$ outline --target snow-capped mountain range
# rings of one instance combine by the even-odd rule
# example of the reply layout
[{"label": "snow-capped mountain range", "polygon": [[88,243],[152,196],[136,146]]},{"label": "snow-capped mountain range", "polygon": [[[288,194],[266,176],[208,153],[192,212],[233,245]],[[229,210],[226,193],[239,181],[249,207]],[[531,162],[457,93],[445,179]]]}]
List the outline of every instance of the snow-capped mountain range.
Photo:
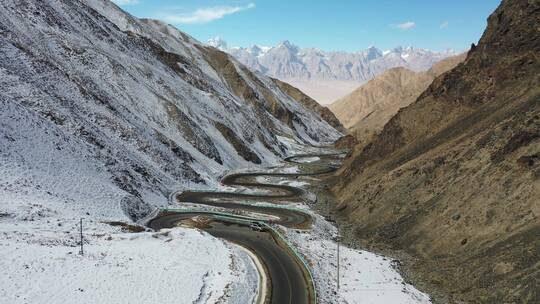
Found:
[{"label": "snow-capped mountain range", "polygon": [[292,84],[304,90],[308,95],[323,103],[333,101],[319,94],[318,90],[338,90],[337,96],[344,90],[351,90],[389,69],[396,67],[404,67],[414,71],[423,71],[428,69],[436,62],[459,53],[453,50],[437,52],[419,48],[399,46],[390,50],[383,51],[375,47],[356,52],[348,52],[334,51],[328,52],[313,48],[301,48],[288,41],[284,41],[273,47],[264,47],[255,45],[250,47],[229,47],[223,39],[217,37],[207,41],[207,44],[220,49],[229,53],[251,69]]}]

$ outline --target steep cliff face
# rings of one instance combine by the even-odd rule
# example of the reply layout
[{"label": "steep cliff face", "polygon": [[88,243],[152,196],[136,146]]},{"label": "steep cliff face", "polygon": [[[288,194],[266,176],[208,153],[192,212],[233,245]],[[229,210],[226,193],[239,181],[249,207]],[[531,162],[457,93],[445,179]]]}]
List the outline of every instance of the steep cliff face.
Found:
[{"label": "steep cliff face", "polygon": [[341,134],[317,114],[280,89],[270,78],[251,72],[229,55],[200,43],[173,27],[154,20],[140,20],[124,12],[107,0],[70,1],[64,0],[26,1],[9,0],[0,2],[0,136],[2,177],[1,184],[7,201],[2,211],[8,213],[31,201],[55,210],[62,209],[55,204],[66,200],[75,212],[95,212],[103,216],[119,216],[122,212],[136,219],[138,211],[167,203],[167,196],[173,190],[186,187],[203,187],[217,183],[217,176],[226,169],[273,163],[293,152],[291,143],[329,144]]},{"label": "steep cliff face", "polygon": [[488,26],[477,46],[473,46],[463,64],[437,78],[415,102],[399,111],[367,146],[355,150],[340,173],[340,182],[333,188],[340,200],[337,211],[353,225],[352,234],[366,245],[405,251],[418,259],[406,266],[416,280],[433,290],[443,290],[453,303],[462,300],[474,303],[536,303],[539,299],[537,284],[540,274],[538,266],[540,242],[538,238],[540,230],[540,109],[540,1],[504,0],[488,20]]}]

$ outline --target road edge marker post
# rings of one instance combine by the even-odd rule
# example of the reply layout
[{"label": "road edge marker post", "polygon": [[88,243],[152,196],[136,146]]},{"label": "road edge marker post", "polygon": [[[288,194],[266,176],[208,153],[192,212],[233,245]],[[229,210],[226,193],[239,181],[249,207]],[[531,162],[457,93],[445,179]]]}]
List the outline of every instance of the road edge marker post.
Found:
[{"label": "road edge marker post", "polygon": [[84,255],[83,242],[83,225],[82,227],[83,218],[80,218],[80,249],[79,253],[80,255]]}]

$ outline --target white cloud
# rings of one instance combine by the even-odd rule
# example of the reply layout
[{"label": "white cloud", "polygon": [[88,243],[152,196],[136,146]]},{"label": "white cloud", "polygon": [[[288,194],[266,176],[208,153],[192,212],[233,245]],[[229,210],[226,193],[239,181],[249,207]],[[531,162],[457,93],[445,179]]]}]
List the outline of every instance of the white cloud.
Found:
[{"label": "white cloud", "polygon": [[447,21],[445,21],[441,23],[440,26],[441,29],[445,29],[448,28],[449,24],[449,22]]},{"label": "white cloud", "polygon": [[176,15],[169,15],[164,17],[163,19],[168,22],[172,23],[193,24],[201,24],[210,22],[215,20],[220,19],[228,15],[240,12],[245,10],[255,8],[255,3],[251,3],[245,6],[220,6],[198,9],[192,13]]},{"label": "white cloud", "polygon": [[118,5],[132,5],[137,4],[140,2],[137,0],[113,0],[111,1]]},{"label": "white cloud", "polygon": [[414,28],[416,26],[415,22],[409,21],[402,23],[394,26],[400,29],[406,30]]}]

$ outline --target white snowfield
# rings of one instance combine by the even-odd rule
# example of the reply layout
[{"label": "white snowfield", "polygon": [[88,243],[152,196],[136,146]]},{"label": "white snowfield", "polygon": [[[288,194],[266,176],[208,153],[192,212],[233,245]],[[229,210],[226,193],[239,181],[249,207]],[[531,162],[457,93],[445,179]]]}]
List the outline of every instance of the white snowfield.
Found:
[{"label": "white snowfield", "polygon": [[297,247],[313,265],[316,284],[319,295],[320,303],[361,304],[384,304],[388,303],[411,304],[426,304],[431,303],[429,296],[405,282],[389,258],[366,251],[353,249],[340,245],[340,289],[337,288],[337,243],[332,240],[337,230],[321,217],[313,214],[315,218],[314,229],[308,233],[298,233],[290,230],[286,232],[293,245]]},{"label": "white snowfield", "polygon": [[[259,283],[258,274],[250,256],[236,246],[222,241],[197,230],[182,228],[176,228],[155,233],[94,233],[86,235],[88,244],[84,246],[85,255],[78,255],[79,248],[69,234],[76,235],[76,230],[65,229],[70,233],[60,237],[55,233],[42,231],[41,236],[32,235],[32,231],[5,231],[0,244],[2,274],[0,278],[0,296],[3,303],[172,303],[251,303],[256,297]],[[10,226],[15,229],[21,226]]]}]

